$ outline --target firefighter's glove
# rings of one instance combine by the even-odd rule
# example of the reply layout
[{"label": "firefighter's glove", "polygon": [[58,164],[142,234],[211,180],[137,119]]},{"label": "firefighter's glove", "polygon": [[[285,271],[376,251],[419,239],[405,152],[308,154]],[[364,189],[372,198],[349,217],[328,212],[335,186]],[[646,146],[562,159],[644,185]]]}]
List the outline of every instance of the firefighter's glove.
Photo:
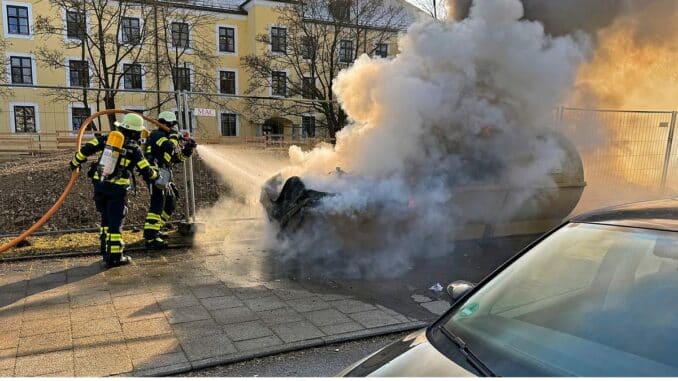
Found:
[{"label": "firefighter's glove", "polygon": [[69,168],[72,172],[73,171],[77,170],[80,166],[75,164],[72,162],[69,163]]},{"label": "firefighter's glove", "polygon": [[190,157],[193,153],[194,149],[197,145],[197,143],[191,138],[187,141],[186,141],[185,145],[182,150],[182,154],[186,157]]}]

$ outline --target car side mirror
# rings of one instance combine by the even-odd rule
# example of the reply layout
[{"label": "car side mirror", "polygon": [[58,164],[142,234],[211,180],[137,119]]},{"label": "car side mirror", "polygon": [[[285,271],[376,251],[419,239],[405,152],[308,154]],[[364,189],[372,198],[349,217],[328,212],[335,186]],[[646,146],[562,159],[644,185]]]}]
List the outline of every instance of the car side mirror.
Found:
[{"label": "car side mirror", "polygon": [[475,284],[464,280],[458,280],[449,284],[446,289],[447,292],[453,301],[457,301],[465,295],[475,287]]}]

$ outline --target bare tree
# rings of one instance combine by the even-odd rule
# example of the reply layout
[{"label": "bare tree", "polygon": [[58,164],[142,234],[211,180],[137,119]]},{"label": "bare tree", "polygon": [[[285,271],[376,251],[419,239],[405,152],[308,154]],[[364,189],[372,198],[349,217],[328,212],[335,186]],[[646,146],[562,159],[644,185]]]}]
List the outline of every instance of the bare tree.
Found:
[{"label": "bare tree", "polygon": [[412,3],[416,6],[422,10],[428,15],[434,19],[443,21],[448,19],[448,2],[445,0],[413,0]]},{"label": "bare tree", "polygon": [[[8,70],[10,65],[9,64],[7,57],[5,53],[11,45],[10,41],[5,40],[1,40],[0,43],[0,84],[6,84],[6,80],[9,76]],[[7,97],[13,95],[12,88],[7,86],[0,86],[0,97]]]},{"label": "bare tree", "polygon": [[[256,41],[261,47],[258,52],[244,56],[241,62],[250,76],[249,86],[246,92],[250,95],[268,95],[268,89],[272,89],[272,95],[282,97],[278,100],[252,98],[247,103],[247,114],[252,121],[259,122],[271,114],[288,115],[320,114],[323,120],[318,121],[325,126],[331,139],[346,123],[347,116],[338,103],[331,89],[340,70],[349,66],[359,54],[382,55],[387,51],[387,45],[408,23],[408,17],[402,4],[385,0],[309,0],[290,3],[277,7],[278,18],[275,25],[282,27],[257,36]],[[287,74],[279,75],[283,71]]]},{"label": "bare tree", "polygon": [[[96,87],[96,105],[98,110],[101,104],[108,109],[116,107],[116,98],[127,76],[143,77],[147,62],[146,46],[153,37],[153,33],[149,33],[149,25],[144,22],[153,9],[143,3],[109,0],[49,0],[55,11],[50,15],[39,15],[36,19],[36,34],[46,37],[58,37],[63,43],[59,47],[43,46],[35,50],[35,54],[42,65],[52,68],[66,69],[70,76],[70,84],[82,88],[81,92],[67,91],[54,91],[51,95],[56,98],[70,101],[82,101],[88,108],[88,87]],[[79,49],[81,61],[75,65],[67,60],[63,51]],[[115,120],[115,115],[108,115],[111,123]]]},{"label": "bare tree", "polygon": [[[215,52],[214,33],[201,33],[201,30],[213,30],[216,21],[210,13],[196,9],[185,9],[174,6],[159,6],[158,11],[158,29],[157,34],[159,50],[156,63],[159,73],[159,78],[169,78],[174,91],[186,91],[202,94],[196,97],[204,98],[213,103],[224,104],[228,101],[221,97],[209,95],[219,92],[217,77],[217,71],[213,64],[218,58]],[[173,100],[177,102],[176,96],[165,96],[160,103],[161,105]]]}]

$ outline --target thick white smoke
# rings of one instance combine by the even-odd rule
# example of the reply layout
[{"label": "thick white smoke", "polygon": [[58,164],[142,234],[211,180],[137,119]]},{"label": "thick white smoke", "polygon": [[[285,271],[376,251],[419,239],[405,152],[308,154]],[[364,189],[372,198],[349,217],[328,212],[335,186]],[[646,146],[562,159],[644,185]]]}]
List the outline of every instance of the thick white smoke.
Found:
[{"label": "thick white smoke", "polygon": [[[289,152],[296,171],[308,187],[333,194],[323,199],[316,218],[287,239],[284,252],[289,259],[347,276],[396,275],[405,270],[414,259],[446,254],[450,249],[452,234],[470,221],[489,221],[509,218],[541,187],[553,186],[551,173],[562,165],[565,155],[557,139],[545,132],[552,126],[553,110],[571,89],[578,66],[587,54],[588,44],[568,36],[553,38],[545,34],[539,22],[520,21],[524,11],[519,0],[483,0],[474,2],[469,18],[458,22],[422,22],[415,24],[399,40],[400,53],[393,59],[371,58],[364,55],[338,77],[334,89],[352,123],[338,133],[336,146],[324,145],[306,153],[294,146]],[[457,190],[476,186],[520,188],[522,192],[510,202],[480,197],[472,203]],[[347,172],[347,176],[326,175],[338,166]]]}]

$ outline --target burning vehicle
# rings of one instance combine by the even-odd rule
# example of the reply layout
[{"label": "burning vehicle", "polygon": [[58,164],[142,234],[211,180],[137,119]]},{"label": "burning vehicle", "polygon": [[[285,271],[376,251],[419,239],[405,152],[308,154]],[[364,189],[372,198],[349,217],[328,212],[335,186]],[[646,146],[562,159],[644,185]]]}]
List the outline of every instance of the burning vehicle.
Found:
[{"label": "burning vehicle", "polygon": [[[559,224],[577,205],[585,186],[582,160],[573,145],[552,126],[555,109],[572,91],[578,66],[586,59],[589,45],[575,38],[547,36],[540,24],[523,20],[523,5],[517,0],[495,2],[475,1],[468,18],[456,23],[416,23],[401,37],[402,50],[394,60],[379,60],[363,55],[349,68],[340,72],[333,89],[350,122],[337,133],[335,146],[319,146],[307,152],[291,147],[290,160],[296,171],[286,167],[289,179],[277,176],[265,183],[260,200],[278,233],[276,247],[280,258],[298,263],[302,269],[319,269],[323,275],[394,277],[424,261],[465,253],[457,241],[540,234]],[[326,174],[338,165],[344,170]]]},{"label": "burning vehicle", "polygon": [[[460,155],[465,166],[473,166],[479,170],[474,178],[457,178],[448,174],[426,175],[446,181],[451,202],[445,214],[451,218],[463,218],[462,223],[457,223],[451,239],[473,239],[517,235],[525,235],[542,233],[554,227],[570,214],[577,204],[585,187],[582,161],[576,149],[567,138],[553,130],[540,135],[537,139],[553,141],[563,153],[560,167],[550,173],[550,177],[539,184],[526,184],[519,186],[497,182],[498,175],[508,166],[524,168],[539,160],[538,156],[527,154],[521,157],[515,157],[512,163],[502,163],[499,154],[493,157],[465,153],[457,147],[450,154]],[[419,204],[428,201],[421,199],[422,195],[411,194],[405,199],[388,199],[378,200],[350,213],[338,212],[331,205],[337,201],[337,193],[322,189],[309,189],[300,177],[294,176],[285,179],[279,173],[266,182],[262,188],[260,201],[264,208],[270,221],[276,224],[279,230],[278,238],[291,239],[309,229],[320,226],[324,229],[331,228],[337,236],[350,237],[342,242],[344,249],[378,248],[383,224],[389,224],[389,234],[405,234],[417,218]],[[362,183],[370,180],[344,172],[338,168],[327,177],[339,179],[349,187],[354,183]]]}]

